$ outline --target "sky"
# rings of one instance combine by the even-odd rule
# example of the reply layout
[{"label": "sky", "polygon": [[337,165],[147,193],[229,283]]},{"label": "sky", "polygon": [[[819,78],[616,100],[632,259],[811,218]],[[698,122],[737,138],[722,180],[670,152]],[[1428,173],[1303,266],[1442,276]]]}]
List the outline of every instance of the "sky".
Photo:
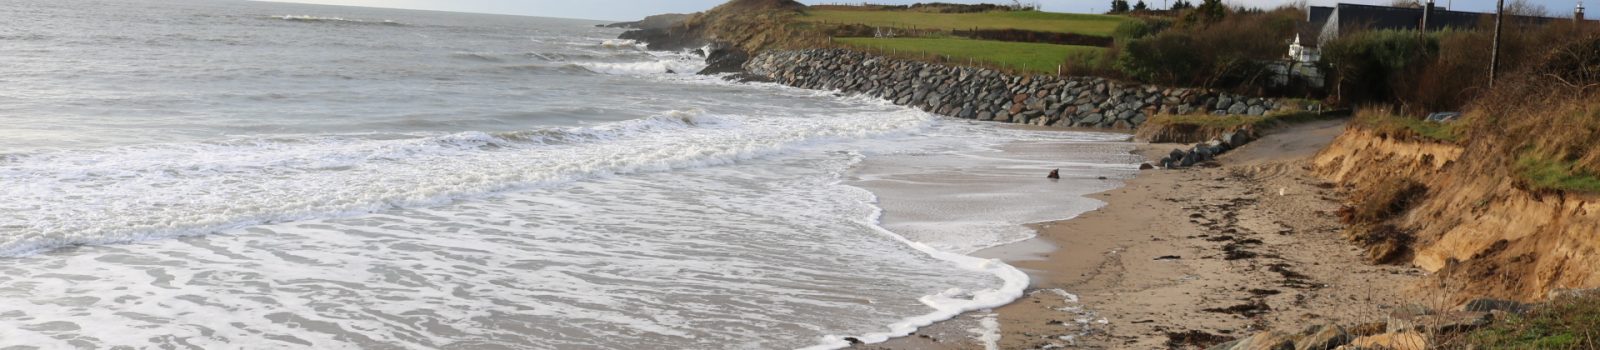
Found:
[{"label": "sky", "polygon": [[[664,13],[687,13],[701,11],[722,3],[727,0],[276,0],[287,2],[468,12],[622,21],[635,20],[650,15]],[[1023,0],[1024,3],[1039,2],[1046,11],[1085,13],[1104,12],[1109,6],[1111,0]],[[1436,0],[1436,4],[1443,6],[1451,4],[1455,10],[1486,12],[1492,12],[1496,0]],[[1576,3],[1572,0],[1527,0],[1545,7],[1555,16],[1569,15]],[[1291,2],[1293,0],[1223,0],[1229,4],[1268,8]],[[1388,4],[1389,0],[1309,0],[1312,5],[1330,5],[1340,2],[1374,4]],[[873,4],[906,4],[918,2],[932,2],[936,0],[872,0]],[[937,0],[943,2],[970,3],[1007,3],[1011,0],[964,1],[960,0]],[[799,0],[809,5],[844,2],[857,3],[861,1],[835,0],[811,1]],[[1146,0],[1154,7],[1162,8],[1168,0]]]}]

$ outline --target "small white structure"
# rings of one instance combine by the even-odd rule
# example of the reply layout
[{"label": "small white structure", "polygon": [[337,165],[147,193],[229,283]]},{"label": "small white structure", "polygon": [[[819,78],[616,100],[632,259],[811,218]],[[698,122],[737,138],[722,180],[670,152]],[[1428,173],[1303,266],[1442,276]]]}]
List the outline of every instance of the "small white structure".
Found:
[{"label": "small white structure", "polygon": [[1322,88],[1325,82],[1325,77],[1318,67],[1321,58],[1319,48],[1304,46],[1298,34],[1295,39],[1290,45],[1287,59],[1270,64],[1267,68],[1275,73],[1272,82],[1279,86],[1287,86],[1292,81],[1300,81],[1313,87]]},{"label": "small white structure", "polygon": [[1320,51],[1316,48],[1303,46],[1299,35],[1297,33],[1295,40],[1289,47],[1289,57],[1293,62],[1300,63],[1315,63],[1320,61]]}]

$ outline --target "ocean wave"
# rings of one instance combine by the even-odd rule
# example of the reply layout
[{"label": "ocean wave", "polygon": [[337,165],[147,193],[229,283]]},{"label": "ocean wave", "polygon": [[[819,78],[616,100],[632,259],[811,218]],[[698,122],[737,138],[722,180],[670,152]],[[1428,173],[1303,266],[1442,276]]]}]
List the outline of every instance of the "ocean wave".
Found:
[{"label": "ocean wave", "polygon": [[647,50],[647,44],[635,40],[627,39],[607,39],[599,44],[600,47],[609,48],[624,48],[638,50]]},{"label": "ocean wave", "polygon": [[62,151],[17,155],[0,166],[0,224],[0,256],[14,256],[71,245],[117,243],[207,233],[259,224],[352,215],[390,208],[434,205],[510,189],[553,185],[592,177],[720,165],[768,155],[811,143],[867,138],[908,132],[926,127],[934,117],[912,111],[870,116],[850,115],[821,118],[763,118],[711,115],[698,111],[676,111],[649,118],[591,126],[502,133],[469,132],[421,137],[395,138],[316,136],[234,139],[225,142],[138,145],[88,151]]},{"label": "ocean wave", "polygon": [[511,72],[534,73],[557,73],[580,74],[594,74],[597,73],[577,64],[517,64],[515,65],[505,65],[496,67],[495,69]]},{"label": "ocean wave", "polygon": [[488,53],[462,52],[457,52],[450,55],[453,58],[473,61],[486,62],[505,62],[505,59],[500,57],[496,54]]},{"label": "ocean wave", "polygon": [[575,63],[579,66],[596,73],[615,75],[640,75],[673,73],[678,74],[692,74],[702,69],[707,65],[693,60],[665,59],[661,60],[638,62],[622,62],[618,63],[606,62],[589,62]]},{"label": "ocean wave", "polygon": [[348,19],[340,17],[325,17],[305,15],[283,15],[281,16],[269,16],[264,18],[295,22],[316,23],[328,23],[339,24],[362,25],[394,26],[399,27],[410,26],[407,24],[390,20],[377,20],[373,21],[354,19]]},{"label": "ocean wave", "polygon": [[33,33],[19,33],[15,34],[0,34],[0,41],[42,41],[49,40],[52,38],[46,35]]}]

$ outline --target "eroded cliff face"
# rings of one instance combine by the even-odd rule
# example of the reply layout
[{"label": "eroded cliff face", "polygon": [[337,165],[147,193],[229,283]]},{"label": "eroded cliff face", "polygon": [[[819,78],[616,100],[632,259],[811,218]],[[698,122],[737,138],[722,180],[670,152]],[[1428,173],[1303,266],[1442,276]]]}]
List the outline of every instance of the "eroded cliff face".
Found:
[{"label": "eroded cliff face", "polygon": [[775,48],[792,48],[817,46],[827,43],[827,37],[795,25],[793,18],[802,14],[806,6],[791,0],[733,0],[710,10],[674,19],[666,25],[650,27],[645,27],[622,34],[619,38],[635,40],[645,43],[651,50],[673,51],[698,49],[710,45],[715,49],[735,50],[747,54]]},{"label": "eroded cliff face", "polygon": [[1432,289],[1459,300],[1479,296],[1535,301],[1561,290],[1600,287],[1600,196],[1529,191],[1519,184],[1517,178],[1488,163],[1501,160],[1473,156],[1487,153],[1485,142],[1466,146],[1401,139],[1352,127],[1313,159],[1313,171],[1320,176],[1347,187],[1351,193],[1362,193],[1395,181],[1412,181],[1426,188],[1385,224],[1410,236],[1408,262],[1433,272]]}]

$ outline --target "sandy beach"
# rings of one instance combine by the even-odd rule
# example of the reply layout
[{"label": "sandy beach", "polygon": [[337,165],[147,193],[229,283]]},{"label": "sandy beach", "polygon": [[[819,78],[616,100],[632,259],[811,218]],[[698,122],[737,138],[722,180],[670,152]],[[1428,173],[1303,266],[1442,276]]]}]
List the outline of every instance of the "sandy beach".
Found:
[{"label": "sandy beach", "polygon": [[[1308,123],[1279,129],[1257,141],[1219,158],[1220,165],[1181,170],[1146,170],[1117,189],[1089,196],[1109,203],[1105,207],[1073,219],[1034,225],[1040,235],[1035,240],[984,251],[977,255],[1001,258],[1029,272],[1033,279],[1028,295],[992,312],[976,312],[885,343],[862,346],[871,349],[979,349],[994,345],[1001,349],[1074,348],[1103,349],[1148,349],[1193,348],[1268,328],[1316,323],[1370,320],[1396,306],[1408,293],[1405,287],[1423,273],[1415,268],[1364,264],[1357,248],[1340,238],[1335,189],[1305,172],[1304,162],[1343,130],[1343,120]],[[976,319],[997,319],[1001,337],[996,344],[974,338]],[[1179,145],[1141,144],[1136,153],[1154,160]],[[1055,247],[1041,254],[1039,245]]]}]

